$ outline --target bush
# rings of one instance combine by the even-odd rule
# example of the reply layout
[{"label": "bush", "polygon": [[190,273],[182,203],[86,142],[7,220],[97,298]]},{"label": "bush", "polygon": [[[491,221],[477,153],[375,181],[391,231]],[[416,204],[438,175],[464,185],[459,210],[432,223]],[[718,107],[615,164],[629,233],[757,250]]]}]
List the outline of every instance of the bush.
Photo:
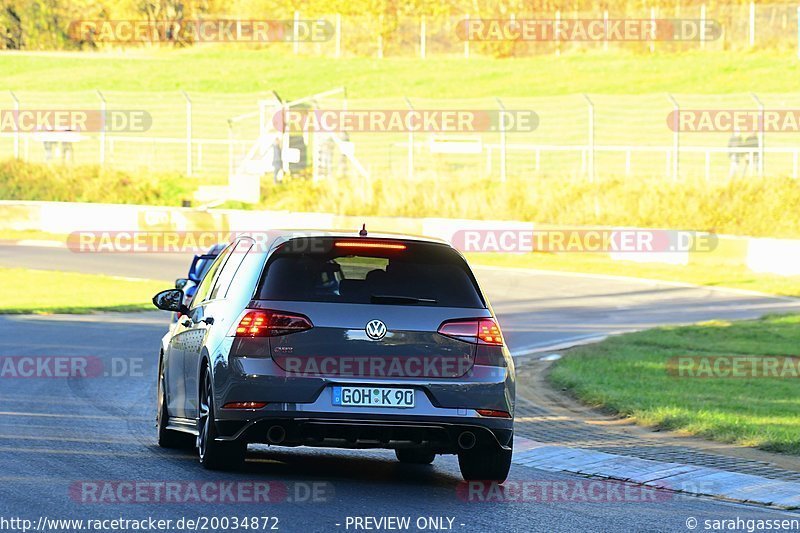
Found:
[{"label": "bush", "polygon": [[7,200],[26,200],[165,205],[179,206],[183,199],[191,198],[191,187],[178,175],[134,175],[93,165],[51,165],[27,163],[11,159],[0,162],[0,198]]},{"label": "bush", "polygon": [[700,180],[674,183],[663,179],[610,179],[594,184],[579,180],[549,178],[545,179],[510,179],[505,184],[494,180],[445,180],[412,182],[380,180],[367,181],[361,180],[326,181],[317,183],[293,181],[281,186],[266,185],[261,208],[325,212],[347,215],[509,219],[567,225],[611,225],[708,231],[724,234],[800,238],[800,217],[794,216],[800,209],[800,184],[790,178],[756,178],[728,182],[710,183]]}]

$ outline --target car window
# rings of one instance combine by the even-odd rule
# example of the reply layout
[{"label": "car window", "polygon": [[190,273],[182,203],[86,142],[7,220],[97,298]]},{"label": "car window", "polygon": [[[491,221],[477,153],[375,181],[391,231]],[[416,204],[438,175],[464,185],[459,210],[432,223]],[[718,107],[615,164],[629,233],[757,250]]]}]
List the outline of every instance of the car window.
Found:
[{"label": "car window", "polygon": [[221,298],[225,296],[233,278],[242,262],[253,244],[252,239],[241,239],[236,243],[230,256],[221,270],[214,285],[209,297],[210,300]]},{"label": "car window", "polygon": [[220,268],[225,263],[233,248],[233,245],[228,247],[219,255],[205,274],[195,294],[192,307],[196,307],[206,300],[216,280],[216,276]]},{"label": "car window", "polygon": [[394,304],[451,307],[482,308],[484,304],[468,266],[459,254],[447,246],[436,244],[411,242],[402,250],[364,248],[351,251],[338,249],[334,246],[327,246],[325,250],[309,253],[310,246],[288,246],[275,252],[268,263],[258,291],[258,299],[273,300],[374,304]]}]

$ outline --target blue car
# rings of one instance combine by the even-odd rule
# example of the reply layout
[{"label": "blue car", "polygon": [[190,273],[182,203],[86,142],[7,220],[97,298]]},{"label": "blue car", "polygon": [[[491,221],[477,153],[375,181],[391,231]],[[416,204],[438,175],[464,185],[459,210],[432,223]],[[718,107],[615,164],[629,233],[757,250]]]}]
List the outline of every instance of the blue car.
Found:
[{"label": "blue car", "polygon": [[[187,278],[177,278],[175,284],[175,288],[183,290],[185,297],[184,303],[188,308],[200,282],[205,274],[210,268],[216,258],[228,244],[215,244],[205,254],[195,255],[189,268],[188,274]],[[181,314],[173,312],[172,322],[176,323]]]}]

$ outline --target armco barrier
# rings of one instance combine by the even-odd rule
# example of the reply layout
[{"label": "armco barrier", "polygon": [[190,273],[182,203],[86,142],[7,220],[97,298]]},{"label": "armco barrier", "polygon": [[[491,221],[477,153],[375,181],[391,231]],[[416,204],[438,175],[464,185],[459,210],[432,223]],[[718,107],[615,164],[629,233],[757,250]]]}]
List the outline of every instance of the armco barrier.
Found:
[{"label": "armco barrier", "polygon": [[[451,240],[456,231],[465,229],[494,230],[513,228],[517,230],[530,230],[557,229],[556,226],[509,220],[487,220],[393,217],[362,217],[317,213],[278,211],[200,210],[188,208],[109,204],[45,202],[0,201],[0,230],[36,230],[58,234],[66,234],[76,231],[104,230],[109,231],[175,231],[198,230],[221,231],[251,231],[284,228],[358,230],[364,222],[370,231],[388,231],[430,236]],[[754,272],[787,275],[800,275],[800,240],[743,237],[721,235],[713,251],[656,253],[608,253],[613,260],[621,260],[673,264],[677,268],[687,264],[698,264],[743,266]]]}]

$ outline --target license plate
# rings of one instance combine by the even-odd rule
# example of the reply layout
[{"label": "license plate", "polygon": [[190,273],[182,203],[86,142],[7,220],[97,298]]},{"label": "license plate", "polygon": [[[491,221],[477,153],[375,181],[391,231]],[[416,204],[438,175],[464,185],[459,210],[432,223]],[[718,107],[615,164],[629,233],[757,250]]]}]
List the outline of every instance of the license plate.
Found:
[{"label": "license plate", "polygon": [[408,389],[389,388],[375,387],[359,387],[333,386],[333,404],[341,406],[370,407],[414,408],[414,389]]}]

